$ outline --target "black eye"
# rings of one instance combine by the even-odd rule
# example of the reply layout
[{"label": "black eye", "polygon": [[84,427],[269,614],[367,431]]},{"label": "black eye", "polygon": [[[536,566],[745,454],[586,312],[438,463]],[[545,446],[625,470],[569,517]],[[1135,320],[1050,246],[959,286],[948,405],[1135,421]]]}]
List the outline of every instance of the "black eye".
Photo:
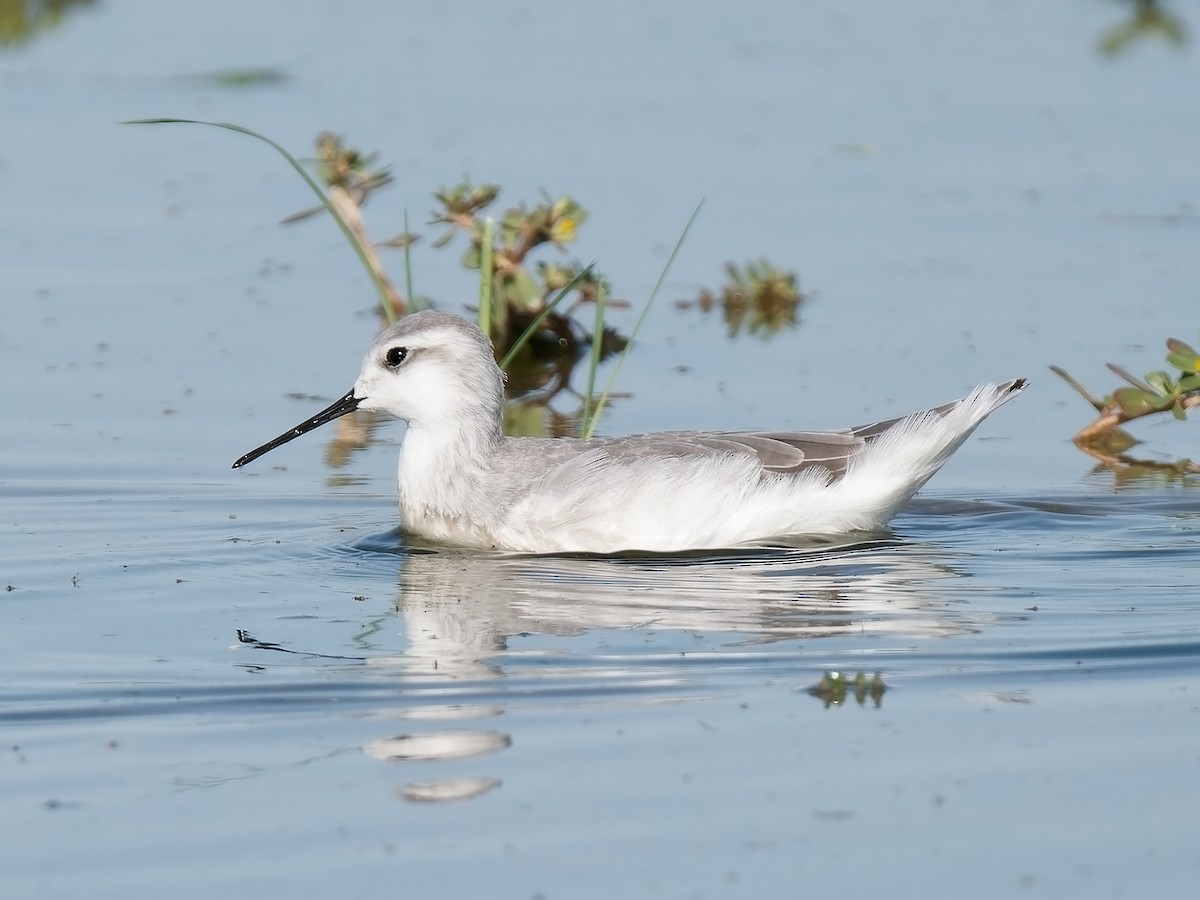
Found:
[{"label": "black eye", "polygon": [[404,347],[391,347],[386,351],[384,359],[387,366],[391,368],[396,368],[404,361],[408,354],[408,349]]}]

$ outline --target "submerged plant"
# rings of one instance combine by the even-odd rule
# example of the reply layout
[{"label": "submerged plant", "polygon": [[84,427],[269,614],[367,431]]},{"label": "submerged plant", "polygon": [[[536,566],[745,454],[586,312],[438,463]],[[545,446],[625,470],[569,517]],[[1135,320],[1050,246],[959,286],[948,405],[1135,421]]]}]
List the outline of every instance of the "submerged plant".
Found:
[{"label": "submerged plant", "polygon": [[[1109,362],[1107,367],[1128,384],[1099,399],[1061,367],[1049,367],[1076,390],[1099,414],[1097,418],[1078,432],[1073,439],[1076,445],[1103,462],[1154,465],[1148,461],[1131,459],[1124,454],[1140,441],[1122,427],[1128,422],[1151,415],[1169,412],[1178,420],[1186,419],[1187,410],[1200,406],[1200,353],[1182,341],[1172,338],[1166,341],[1167,351],[1166,362],[1177,372],[1158,370],[1147,373],[1144,379],[1138,379],[1121,366]],[[1200,468],[1187,460],[1160,465],[1188,472],[1200,472]]]}]

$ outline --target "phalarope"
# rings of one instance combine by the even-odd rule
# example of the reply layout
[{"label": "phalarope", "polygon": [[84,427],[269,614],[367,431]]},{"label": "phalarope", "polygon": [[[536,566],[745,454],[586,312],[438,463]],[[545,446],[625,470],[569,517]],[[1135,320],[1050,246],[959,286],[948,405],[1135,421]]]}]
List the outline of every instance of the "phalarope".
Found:
[{"label": "phalarope", "polygon": [[444,543],[531,553],[647,551],[664,553],[880,530],[957,449],[985,417],[1025,387],[1025,379],[978,386],[964,399],[888,421],[828,432],[670,432],[597,439],[545,439],[504,436],[501,429],[504,379],[488,339],[476,326],[458,316],[437,310],[408,315],[380,333],[368,351],[353,389],[321,412],[234,462],[234,469],[317,427],[357,409],[381,409],[408,423],[400,454],[399,503],[402,525],[408,533]]}]

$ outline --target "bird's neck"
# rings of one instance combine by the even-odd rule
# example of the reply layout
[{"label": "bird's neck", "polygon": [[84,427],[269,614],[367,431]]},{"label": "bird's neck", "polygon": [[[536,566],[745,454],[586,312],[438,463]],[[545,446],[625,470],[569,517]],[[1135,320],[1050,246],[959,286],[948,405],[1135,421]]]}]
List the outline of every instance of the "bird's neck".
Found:
[{"label": "bird's neck", "polygon": [[470,500],[489,476],[492,459],[503,438],[498,422],[493,424],[461,418],[435,423],[410,423],[402,445],[399,469],[400,500],[403,506],[446,512],[453,512],[470,505]]}]

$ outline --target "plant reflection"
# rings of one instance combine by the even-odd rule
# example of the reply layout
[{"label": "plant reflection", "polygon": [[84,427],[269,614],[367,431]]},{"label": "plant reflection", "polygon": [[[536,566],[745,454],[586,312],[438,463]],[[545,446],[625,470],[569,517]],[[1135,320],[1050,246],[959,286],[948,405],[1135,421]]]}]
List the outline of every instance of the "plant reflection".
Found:
[{"label": "plant reflection", "polygon": [[1156,38],[1179,49],[1187,43],[1187,30],[1182,18],[1166,10],[1158,0],[1127,0],[1127,4],[1132,6],[1130,18],[1105,32],[1100,37],[1098,44],[1101,54],[1112,57],[1127,50],[1136,42]]},{"label": "plant reflection", "polygon": [[716,295],[705,287],[694,301],[678,301],[676,305],[681,308],[695,307],[707,314],[717,307],[721,309],[728,336],[733,338],[744,332],[764,339],[797,325],[797,309],[806,296],[799,290],[797,273],[777,268],[765,258],[739,266],[731,262],[726,264],[727,282]]},{"label": "plant reflection", "polygon": [[31,40],[41,32],[51,31],[61,25],[69,13],[75,9],[94,6],[94,0],[0,0],[0,48],[20,46]]},{"label": "plant reflection", "polygon": [[847,699],[852,696],[859,706],[864,706],[869,697],[875,708],[881,708],[883,696],[887,689],[880,673],[869,676],[862,672],[856,673],[853,678],[842,672],[831,671],[825,673],[817,684],[807,689],[807,693],[821,700],[826,708],[844,705]]}]

